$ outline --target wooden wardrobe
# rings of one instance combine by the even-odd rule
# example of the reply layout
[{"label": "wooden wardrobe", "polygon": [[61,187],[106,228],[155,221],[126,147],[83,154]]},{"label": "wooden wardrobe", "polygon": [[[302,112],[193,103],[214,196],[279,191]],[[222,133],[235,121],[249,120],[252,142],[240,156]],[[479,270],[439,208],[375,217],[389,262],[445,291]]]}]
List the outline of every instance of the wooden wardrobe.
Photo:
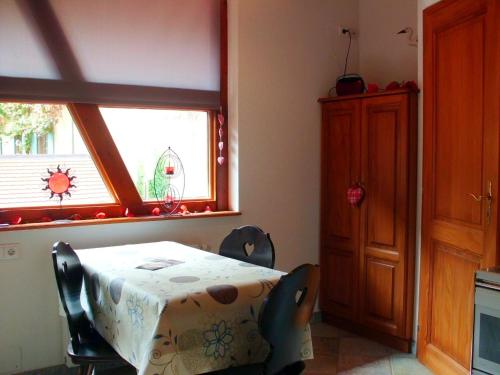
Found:
[{"label": "wooden wardrobe", "polygon": [[499,264],[497,215],[498,199],[500,101],[500,0],[444,0],[424,10],[423,19],[424,25],[423,150],[422,244],[421,255],[418,350],[418,358],[436,374],[469,374],[471,362],[474,298],[474,273],[478,269]]},{"label": "wooden wardrobe", "polygon": [[[379,93],[320,99],[322,107],[322,175],[321,212],[321,282],[320,305],[324,321],[362,334],[404,351],[410,351],[411,345],[413,318],[416,180],[417,166],[417,94],[406,90],[396,90]],[[347,190],[353,186],[361,186],[365,193],[364,199],[358,206],[351,206],[347,200]]]}]

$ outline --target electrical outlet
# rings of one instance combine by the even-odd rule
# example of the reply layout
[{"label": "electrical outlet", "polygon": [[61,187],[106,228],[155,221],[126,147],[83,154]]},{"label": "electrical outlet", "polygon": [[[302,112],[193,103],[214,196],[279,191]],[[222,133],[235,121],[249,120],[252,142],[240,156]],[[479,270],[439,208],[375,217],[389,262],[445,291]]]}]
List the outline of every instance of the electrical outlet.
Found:
[{"label": "electrical outlet", "polygon": [[20,255],[20,251],[19,244],[15,243],[13,244],[0,244],[0,259],[7,260],[11,260],[18,259]]},{"label": "electrical outlet", "polygon": [[353,28],[347,27],[348,26],[339,25],[338,28],[338,35],[341,36],[348,36],[349,31],[350,33],[352,38],[356,34]]}]

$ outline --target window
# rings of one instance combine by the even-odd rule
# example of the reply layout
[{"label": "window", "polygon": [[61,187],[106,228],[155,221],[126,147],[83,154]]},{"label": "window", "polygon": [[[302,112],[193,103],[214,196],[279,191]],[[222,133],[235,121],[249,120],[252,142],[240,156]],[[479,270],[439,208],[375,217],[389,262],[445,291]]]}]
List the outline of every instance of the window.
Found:
[{"label": "window", "polygon": [[46,134],[38,135],[36,136],[37,144],[36,153],[39,154],[48,154],[49,152],[49,136],[53,136],[52,135],[51,133],[44,133]]},{"label": "window", "polygon": [[[227,189],[227,122],[221,132],[215,120],[227,111],[227,25],[225,0],[194,0],[190,3],[167,0],[145,7],[134,0],[121,0],[119,8],[114,1],[86,0],[20,3],[15,0],[0,1],[0,38],[4,52],[0,57],[0,106],[19,112],[16,118],[0,113],[0,135],[1,139],[0,170],[2,176],[9,167],[18,178],[13,178],[0,189],[0,223],[36,222],[59,219],[83,219],[157,215],[162,199],[151,188],[159,157],[170,147],[179,157],[184,167],[185,185],[181,203],[191,212],[218,211],[228,210]],[[74,187],[52,197],[47,175],[67,172]],[[219,144],[223,146],[225,164],[217,164]],[[134,29],[122,21],[132,15],[136,21]]]},{"label": "window", "polygon": [[132,179],[142,199],[146,201],[156,201],[153,185],[156,164],[161,156],[169,147],[177,153],[183,165],[185,177],[184,199],[210,199],[210,134],[209,113],[205,111],[191,111],[100,107],[100,111]]},{"label": "window", "polygon": [[[62,105],[49,105],[18,103],[0,103],[0,134],[5,144],[12,146],[4,148],[0,157],[0,208],[38,207],[43,206],[58,207],[62,205],[78,205],[114,202],[99,173],[66,107]],[[56,172],[58,167],[64,172],[69,169],[68,175],[76,177],[71,181],[76,187],[69,189],[67,194],[52,196],[45,180],[50,176],[49,172]],[[47,142],[50,133],[54,140],[54,148],[51,154],[47,153]],[[38,113],[45,113],[41,117]]]}]

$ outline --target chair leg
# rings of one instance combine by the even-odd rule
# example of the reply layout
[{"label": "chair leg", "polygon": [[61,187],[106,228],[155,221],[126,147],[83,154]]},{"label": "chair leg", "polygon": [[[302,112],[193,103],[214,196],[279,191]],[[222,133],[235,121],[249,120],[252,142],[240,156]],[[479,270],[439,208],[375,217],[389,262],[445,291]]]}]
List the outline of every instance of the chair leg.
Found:
[{"label": "chair leg", "polygon": [[94,368],[95,368],[94,364],[86,364],[84,365],[80,365],[78,373],[78,375],[92,375],[94,372]]},{"label": "chair leg", "polygon": [[287,375],[300,375],[305,369],[305,363],[302,361],[298,361],[284,368],[280,373],[280,374]]}]

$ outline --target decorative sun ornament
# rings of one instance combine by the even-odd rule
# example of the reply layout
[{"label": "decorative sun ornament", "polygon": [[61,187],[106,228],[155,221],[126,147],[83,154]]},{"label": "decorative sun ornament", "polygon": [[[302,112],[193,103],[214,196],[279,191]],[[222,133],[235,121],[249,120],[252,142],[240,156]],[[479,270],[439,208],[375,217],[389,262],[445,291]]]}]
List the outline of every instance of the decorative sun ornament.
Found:
[{"label": "decorative sun ornament", "polygon": [[69,176],[70,167],[64,173],[59,164],[55,172],[48,169],[47,170],[49,177],[41,179],[48,184],[41,190],[50,190],[51,194],[50,199],[57,195],[61,202],[65,194],[71,197],[71,192],[70,194],[69,189],[77,187],[72,184],[72,180],[76,178],[76,176]]}]

